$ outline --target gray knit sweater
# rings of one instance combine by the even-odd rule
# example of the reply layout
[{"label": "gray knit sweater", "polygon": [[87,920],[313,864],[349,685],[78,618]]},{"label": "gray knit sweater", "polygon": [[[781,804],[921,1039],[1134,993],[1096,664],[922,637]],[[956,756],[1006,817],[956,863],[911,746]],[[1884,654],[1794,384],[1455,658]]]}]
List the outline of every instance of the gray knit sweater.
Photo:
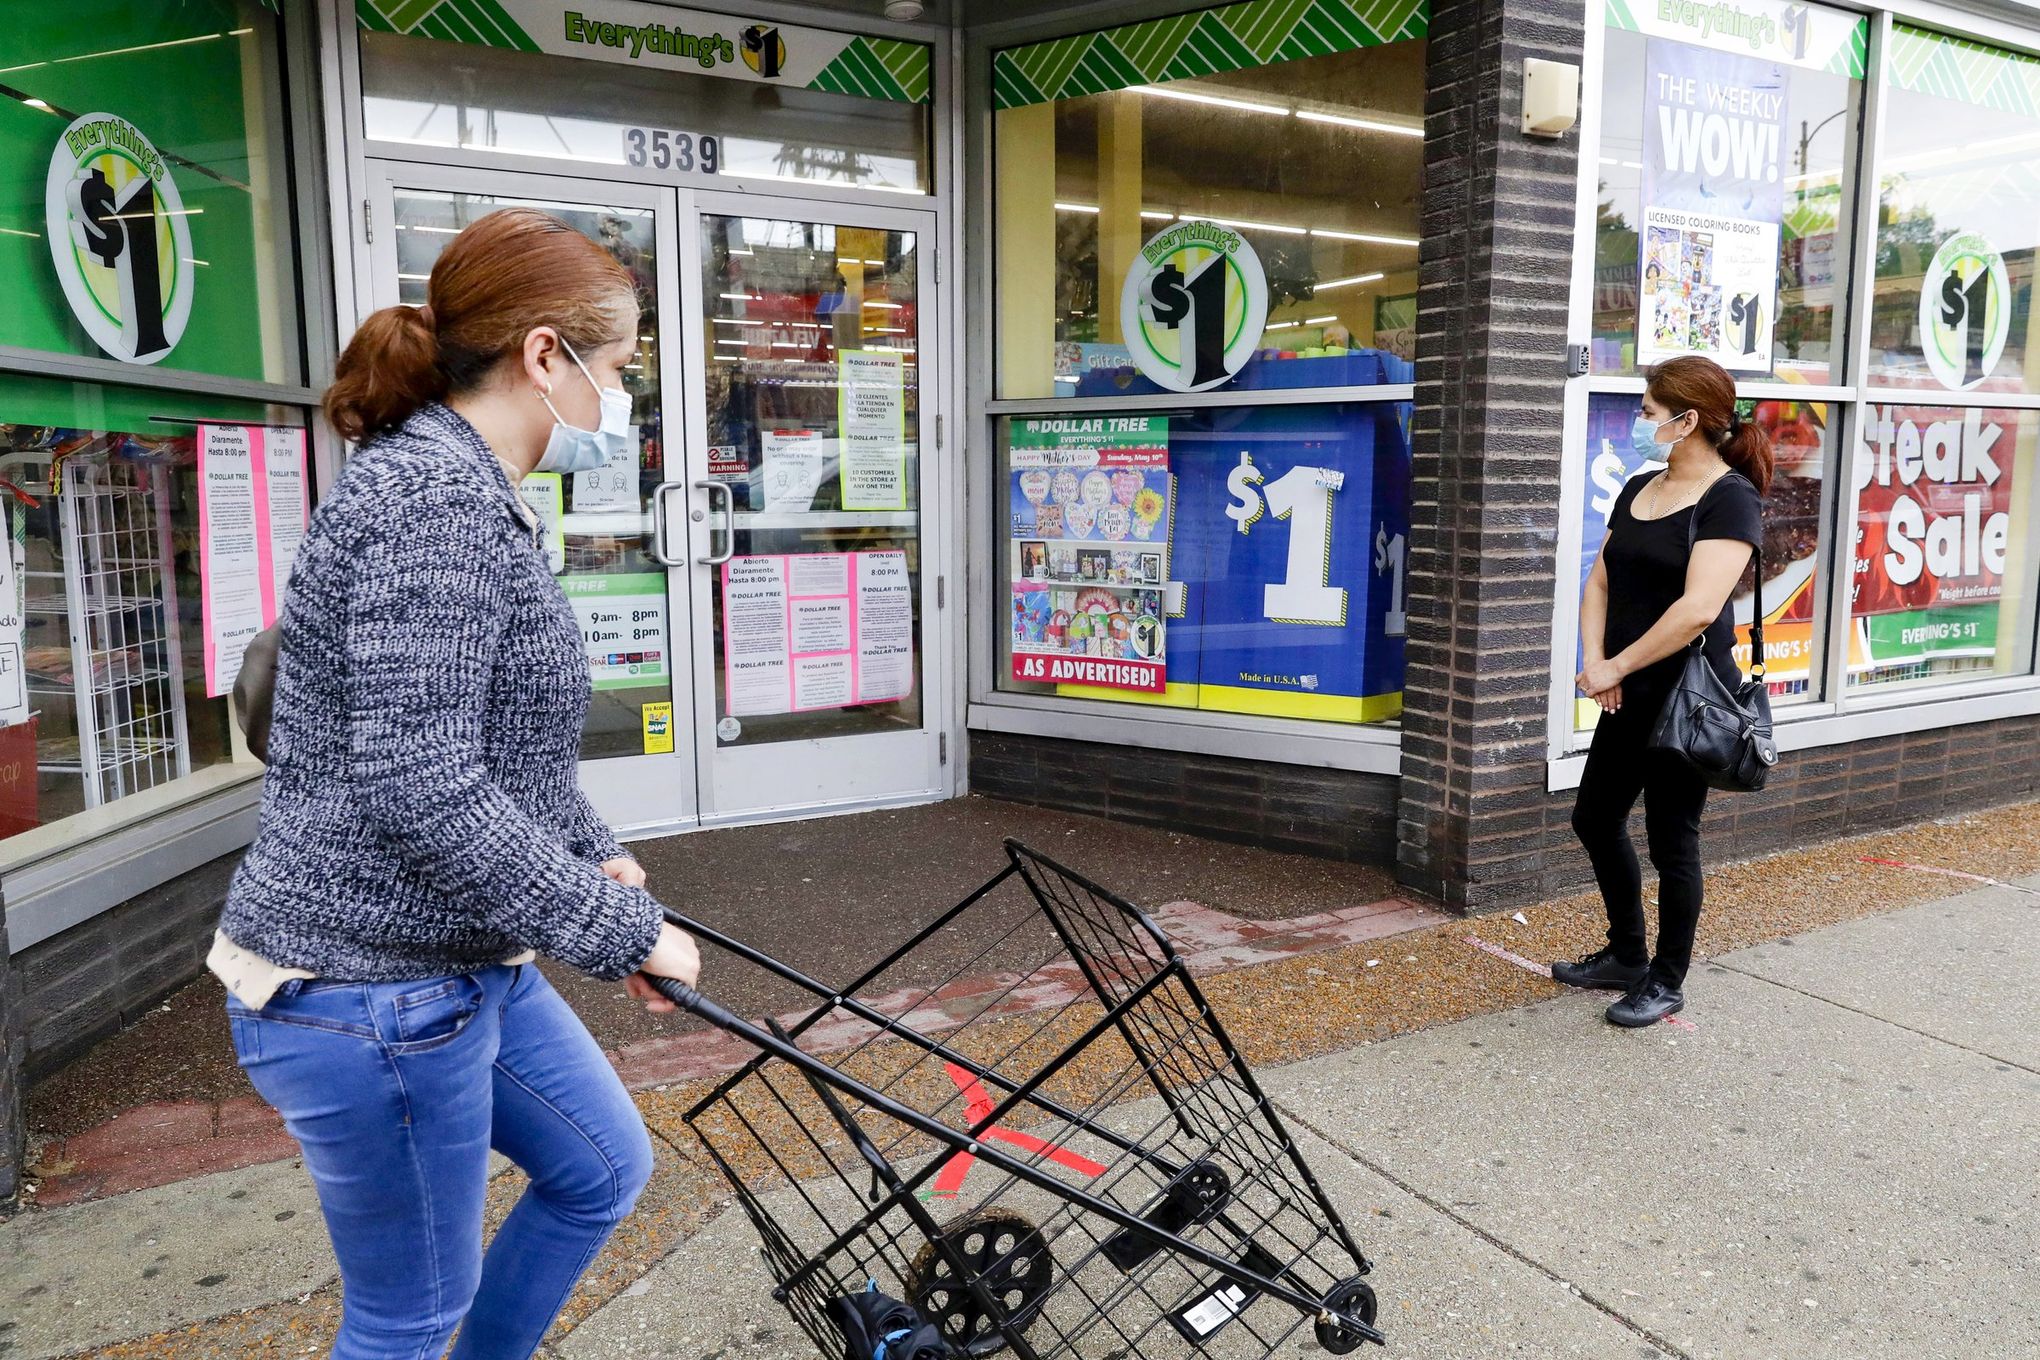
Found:
[{"label": "gray knit sweater", "polygon": [[400,980],[475,971],[528,947],[606,979],[634,972],[654,946],[662,914],[648,893],[612,882],[597,866],[624,853],[577,786],[578,744],[592,690],[579,625],[493,452],[465,420],[437,404],[360,448],[314,516],[290,574],[279,653],[270,748],[258,836],[234,878],[220,928],[234,943],[274,963],[337,979]]}]

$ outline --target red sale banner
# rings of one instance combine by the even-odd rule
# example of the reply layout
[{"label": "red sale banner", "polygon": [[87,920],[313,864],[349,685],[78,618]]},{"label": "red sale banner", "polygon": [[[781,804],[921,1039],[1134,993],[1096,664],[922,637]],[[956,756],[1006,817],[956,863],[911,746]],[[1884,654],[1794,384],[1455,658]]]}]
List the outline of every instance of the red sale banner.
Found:
[{"label": "red sale banner", "polygon": [[1891,405],[1871,407],[1857,451],[1853,480],[1858,498],[1854,614],[1860,616],[1996,601],[2000,597],[2011,532],[2012,476],[2020,430],[2017,411]]}]

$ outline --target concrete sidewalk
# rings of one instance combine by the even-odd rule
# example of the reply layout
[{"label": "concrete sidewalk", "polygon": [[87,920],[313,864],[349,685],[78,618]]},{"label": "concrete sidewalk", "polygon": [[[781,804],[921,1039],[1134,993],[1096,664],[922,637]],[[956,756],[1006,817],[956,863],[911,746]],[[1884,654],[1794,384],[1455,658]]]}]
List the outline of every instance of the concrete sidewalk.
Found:
[{"label": "concrete sidewalk", "polygon": [[[1718,956],[1690,979],[1689,1025],[1617,1032],[1599,1018],[1606,996],[1557,995],[1512,965],[1465,950],[1462,922],[1402,948],[1461,948],[1469,977],[1545,998],[1260,1073],[1371,1256],[1392,1354],[1473,1360],[1499,1355],[1716,1357],[1727,1360],[2003,1357],[2040,1353],[2040,891],[2035,879],[1802,933]],[[273,1300],[260,1326],[212,1324],[96,1352],[103,1356],[318,1354],[334,1316],[331,1263],[303,1174],[285,1162],[16,1218],[0,1229],[0,1349],[12,1360],[48,1357]],[[801,1357],[806,1344],[768,1295],[752,1229],[682,1143],[666,1098],[647,1092],[646,1117],[663,1139],[661,1170],[622,1254],[640,1263],[549,1349],[569,1357]],[[1282,1006],[1277,977],[1315,965],[1303,958],[1226,975]],[[1322,984],[1353,989],[1384,969]]]},{"label": "concrete sidewalk", "polygon": [[[1263,1082],[1370,1255],[1392,1353],[1438,1360],[1506,1355],[1690,1357],[1694,1360],[1970,1360],[2040,1353],[2040,896],[1995,889],[1743,950],[1702,966],[1691,980],[1693,1026],[1620,1032],[1600,1018],[1608,997],[1569,995],[1262,1073]],[[661,1360],[803,1355],[802,1340],[773,1303],[751,1226],[732,1209],[565,1338],[557,1350],[577,1360]]]}]

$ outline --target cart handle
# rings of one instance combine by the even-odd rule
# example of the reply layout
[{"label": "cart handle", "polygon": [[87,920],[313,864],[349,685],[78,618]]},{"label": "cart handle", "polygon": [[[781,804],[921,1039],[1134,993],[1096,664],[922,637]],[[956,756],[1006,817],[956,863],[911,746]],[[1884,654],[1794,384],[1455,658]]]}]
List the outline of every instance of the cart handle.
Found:
[{"label": "cart handle", "polygon": [[675,979],[645,974],[646,978],[659,993],[677,1006],[718,1028],[727,1030],[741,1026],[742,1022],[730,1011],[705,996],[698,990]]}]

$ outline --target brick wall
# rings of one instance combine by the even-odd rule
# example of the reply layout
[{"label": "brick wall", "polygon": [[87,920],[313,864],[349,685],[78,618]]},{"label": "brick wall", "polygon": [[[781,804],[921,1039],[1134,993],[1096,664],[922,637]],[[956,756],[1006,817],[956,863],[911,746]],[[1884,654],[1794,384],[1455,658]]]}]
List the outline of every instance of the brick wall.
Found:
[{"label": "brick wall", "polygon": [[131,1022],[164,996],[200,974],[238,854],[218,859],[24,951],[10,962],[26,1041],[25,1069],[32,1078],[62,1065]]},{"label": "brick wall", "polygon": [[1407,882],[1458,907],[1482,909],[1524,899],[1546,875],[1544,767],[1566,331],[1578,149],[1576,134],[1552,142],[1516,132],[1525,57],[1579,62],[1585,11],[1579,0],[1438,0],[1432,7],[1419,282],[1403,772],[1398,833],[1399,870]]},{"label": "brick wall", "polygon": [[972,791],[990,796],[1146,824],[1237,843],[1336,859],[1385,864],[1394,860],[1395,777],[1325,770],[1143,748],[1133,760],[1124,747],[988,732],[972,732],[967,765]]}]

